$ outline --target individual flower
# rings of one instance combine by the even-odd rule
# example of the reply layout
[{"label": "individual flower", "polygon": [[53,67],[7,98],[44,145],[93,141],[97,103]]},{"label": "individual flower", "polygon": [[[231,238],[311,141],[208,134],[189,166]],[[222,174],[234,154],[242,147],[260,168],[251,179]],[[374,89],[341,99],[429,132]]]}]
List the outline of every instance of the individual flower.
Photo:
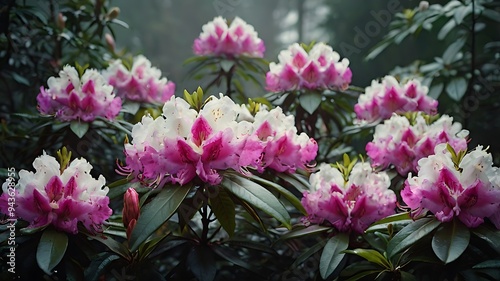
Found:
[{"label": "individual flower", "polygon": [[265,47],[263,41],[259,38],[257,33],[254,28],[239,17],[235,17],[230,23],[225,19],[219,16],[202,26],[202,31],[197,39],[195,39],[193,46],[193,50],[196,55],[216,55],[214,56],[225,55],[230,57],[241,56],[245,56],[262,58],[265,51]]},{"label": "individual flower", "polygon": [[473,228],[483,223],[485,218],[489,218],[499,230],[500,222],[498,214],[500,210],[500,175],[497,167],[493,167],[492,156],[480,146],[465,155],[461,160],[457,157],[452,155],[450,148],[445,144],[440,144],[435,147],[435,154],[422,159],[418,162],[419,168],[418,173],[415,177],[410,174],[405,182],[405,186],[401,193],[402,199],[412,211],[413,216],[424,214],[428,211],[432,212],[439,221],[447,222],[456,217],[468,227]]},{"label": "individual flower", "polygon": [[467,138],[468,132],[462,129],[461,123],[454,122],[452,117],[444,115],[430,124],[428,122],[429,118],[420,112],[412,114],[411,122],[406,116],[401,116],[394,114],[391,118],[376,126],[372,141],[366,145],[367,154],[371,159],[373,165],[383,169],[388,168],[391,164],[395,167],[399,174],[406,176],[409,171],[415,172],[420,159],[428,156],[434,153],[434,148],[441,143],[448,143],[457,151],[467,149]]},{"label": "individual flower", "polygon": [[[59,230],[74,234],[78,232],[78,223],[82,224],[87,230],[93,232],[100,231],[103,223],[108,219],[112,212],[108,205],[110,199],[106,196],[109,189],[105,185],[105,178],[101,175],[96,179],[90,174],[92,166],[83,158],[73,160],[63,172],[60,171],[60,165],[55,158],[44,153],[33,161],[33,166],[36,171],[35,173],[24,170],[19,171],[19,180],[15,190],[15,214],[29,223],[29,229],[51,225]],[[0,197],[0,211],[6,215],[9,206],[8,185],[3,183],[3,193]]]},{"label": "individual flower", "polygon": [[122,219],[123,223],[126,228],[127,239],[128,238],[130,239],[132,231],[134,229],[140,214],[139,197],[137,191],[133,188],[128,188],[124,195],[124,206],[122,212]]},{"label": "individual flower", "polygon": [[48,88],[41,87],[40,92],[37,97],[38,105],[38,109],[42,114],[53,115],[58,119],[62,121],[70,121],[74,120],[86,122],[91,122],[97,117],[104,117],[112,121],[117,116],[121,108],[121,99],[113,94],[113,87],[107,83],[103,76],[96,69],[86,69],[81,78],[73,66],[66,65],[59,73],[59,77],[50,77],[47,82]]},{"label": "individual flower", "polygon": [[393,113],[402,114],[409,112],[413,112],[420,111],[432,115],[437,114],[438,101],[427,95],[429,89],[425,86],[421,85],[420,81],[414,79],[402,84],[397,81],[395,77],[389,75],[384,77],[381,81],[373,80],[370,86],[365,89],[365,93],[360,95],[358,99],[358,103],[353,107],[358,120],[363,120],[369,122],[375,122],[390,118]]},{"label": "individual flower", "polygon": [[323,43],[316,43],[308,53],[300,44],[294,43],[285,50],[281,51],[278,56],[279,63],[271,62],[269,65],[270,70],[266,75],[266,89],[273,92],[291,91],[305,89],[346,89],[351,81],[352,73],[349,67],[349,60],[345,58],[340,61],[340,55],[336,52],[330,46]]},{"label": "individual flower", "polygon": [[359,162],[354,165],[346,181],[340,170],[327,163],[320,164],[319,170],[311,175],[309,180],[311,185],[311,190],[304,192],[301,202],[308,214],[304,221],[310,223],[331,225],[340,232],[349,232],[362,233],[373,223],[382,218],[395,213],[396,203],[396,195],[389,187],[391,183],[387,172],[374,172],[369,163],[363,163]]},{"label": "individual flower", "polygon": [[143,55],[134,56],[132,67],[129,71],[120,59],[113,61],[105,71],[103,71],[103,75],[114,88],[116,95],[124,99],[136,102],[153,103],[163,103],[170,99],[174,94],[175,90],[175,84],[163,77],[160,69],[153,67],[150,61]]},{"label": "individual flower", "polygon": [[[220,183],[222,179],[221,171],[230,169],[245,174],[249,173],[249,168],[253,168],[261,172],[266,168],[282,171],[293,171],[304,166],[316,156],[317,144],[305,135],[297,135],[292,121],[281,124],[279,118],[286,119],[279,109],[271,110],[266,116],[267,109],[261,109],[254,118],[249,118],[250,114],[247,108],[236,104],[228,97],[221,94],[219,98],[211,96],[198,113],[184,99],[173,97],[163,106],[163,115],[155,119],[147,115],[132,128],[132,142],[125,145],[126,165],[121,168],[123,172],[148,185],[162,185],[167,182],[185,184],[197,178],[204,182],[213,185]],[[265,118],[276,118],[275,124],[268,124],[268,130],[261,128]],[[247,141],[251,136],[253,141]]]}]

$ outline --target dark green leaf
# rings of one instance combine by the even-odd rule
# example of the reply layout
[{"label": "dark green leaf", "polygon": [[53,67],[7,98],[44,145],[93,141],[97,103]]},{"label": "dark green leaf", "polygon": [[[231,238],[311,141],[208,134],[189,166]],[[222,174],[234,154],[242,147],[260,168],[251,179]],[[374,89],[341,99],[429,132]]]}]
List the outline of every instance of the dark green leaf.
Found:
[{"label": "dark green leaf", "polygon": [[303,93],[299,96],[299,100],[301,107],[305,109],[309,114],[313,114],[313,113],[319,106],[321,104],[322,98],[321,94],[320,94],[316,92],[305,92],[307,93]]},{"label": "dark green leaf", "polygon": [[43,232],[38,245],[36,252],[36,258],[38,266],[46,273],[49,275],[52,275],[52,271],[54,267],[58,265],[62,259],[66,251],[68,244],[68,238],[66,233],[58,231],[52,228],[47,228]]},{"label": "dark green leaf", "polygon": [[241,267],[263,277],[262,273],[261,268],[257,268],[248,263],[249,262],[244,261],[236,254],[230,249],[226,247],[214,244],[211,247],[216,254],[222,258],[232,263],[237,266]]},{"label": "dark green leaf", "polygon": [[401,281],[418,281],[418,279],[412,274],[408,272],[402,271],[400,271],[401,277]]},{"label": "dark green leaf", "polygon": [[401,224],[408,224],[412,222],[413,221],[410,216],[408,212],[403,212],[405,213],[401,213],[393,215],[388,216],[374,223],[366,229],[366,232],[371,232],[378,231],[387,230],[388,225]]},{"label": "dark green leaf", "polygon": [[187,263],[191,271],[196,278],[200,281],[211,281],[215,278],[216,272],[216,265],[215,256],[211,248],[205,245],[198,245],[193,247],[187,258]]},{"label": "dark green leaf", "polygon": [[456,219],[451,222],[446,223],[442,223],[434,235],[432,241],[432,247],[436,255],[439,259],[445,263],[449,263],[455,260],[464,252],[467,247],[469,243],[470,237],[470,233],[468,228],[461,222]]},{"label": "dark green leaf", "polygon": [[349,244],[349,235],[344,233],[339,233],[328,240],[328,241],[323,249],[320,259],[320,264],[319,266],[321,278],[325,279],[335,270],[345,256],[346,255],[342,252],[346,250]]},{"label": "dark green leaf", "polygon": [[365,277],[375,274],[377,274],[381,272],[381,270],[369,270],[367,271],[363,271],[345,280],[346,281],[354,281],[361,280]]},{"label": "dark green leaf", "polygon": [[166,221],[174,214],[191,189],[191,185],[183,186],[174,185],[172,186],[165,186],[159,194],[147,204],[146,204],[142,210],[136,225],[131,235],[130,242],[131,251],[135,251],[144,241]]},{"label": "dark green leaf", "polygon": [[85,122],[76,121],[72,121],[70,124],[70,127],[73,132],[80,138],[82,138],[88,130],[89,128],[89,123]]},{"label": "dark green leaf", "polygon": [[130,253],[128,249],[122,244],[115,240],[110,237],[98,235],[93,235],[86,233],[85,233],[88,237],[97,241],[107,246],[110,250],[126,259],[130,259]]},{"label": "dark green leaf", "polygon": [[104,253],[103,255],[97,258],[92,260],[90,264],[85,270],[85,280],[94,281],[100,280],[101,277],[107,266],[114,261],[119,259],[120,257],[116,255],[112,255],[108,256]]},{"label": "dark green leaf", "polygon": [[500,260],[496,259],[498,260],[487,260],[478,264],[474,265],[472,268],[477,269],[494,268],[500,269]]},{"label": "dark green leaf", "polygon": [[466,92],[467,88],[467,82],[465,78],[461,77],[455,77],[447,84],[446,88],[446,92],[447,92],[449,97],[456,101],[460,101]]},{"label": "dark green leaf", "polygon": [[296,196],[291,192],[283,187],[279,185],[274,182],[269,181],[261,177],[252,174],[251,179],[253,180],[261,183],[273,188],[286,198],[295,208],[303,214],[305,215],[307,214],[299,198]]},{"label": "dark green leaf", "polygon": [[224,189],[220,188],[218,191],[217,196],[209,199],[210,207],[214,213],[217,219],[221,225],[230,237],[234,234],[235,226],[235,205],[231,198],[228,194]]},{"label": "dark green leaf", "polygon": [[260,209],[269,215],[273,217],[282,223],[288,228],[291,229],[290,220],[290,216],[285,208],[273,194],[263,187],[249,180],[239,176],[232,176],[228,175],[222,180],[222,185],[228,190],[236,196],[254,206]]},{"label": "dark green leaf", "polygon": [[500,231],[499,231],[488,226],[484,224],[483,224],[478,227],[470,230],[472,233],[483,240],[489,244],[489,246],[493,248],[496,252],[500,254]]},{"label": "dark green leaf", "polygon": [[325,240],[320,240],[319,242],[309,248],[299,255],[291,266],[291,268],[294,268],[298,266],[308,259],[310,257],[315,254],[319,251],[325,246],[326,242]]},{"label": "dark green leaf", "polygon": [[441,222],[433,218],[422,218],[409,224],[402,229],[389,241],[387,249],[387,253],[389,258],[411,246],[424,237],[430,233],[439,226]]},{"label": "dark green leaf", "polygon": [[292,239],[308,235],[320,233],[333,229],[331,227],[316,225],[312,225],[308,227],[299,227],[298,229],[294,229],[288,232],[282,236],[281,235],[280,240]]},{"label": "dark green leaf", "polygon": [[371,249],[363,249],[360,248],[356,249],[343,251],[346,253],[354,254],[359,256],[365,259],[370,262],[377,264],[383,268],[391,270],[392,266],[388,260],[379,252],[375,250]]}]

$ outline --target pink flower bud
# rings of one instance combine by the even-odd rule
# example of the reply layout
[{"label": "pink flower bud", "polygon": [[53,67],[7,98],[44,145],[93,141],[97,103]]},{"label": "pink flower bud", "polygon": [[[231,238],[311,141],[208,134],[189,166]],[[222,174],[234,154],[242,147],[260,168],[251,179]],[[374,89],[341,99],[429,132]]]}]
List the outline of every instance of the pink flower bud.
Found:
[{"label": "pink flower bud", "polygon": [[60,31],[64,30],[65,26],[65,23],[66,19],[61,12],[60,14],[59,12],[57,19],[57,27],[58,27]]},{"label": "pink flower bud", "polygon": [[107,44],[109,49],[110,49],[110,51],[114,53],[115,52],[115,48],[116,46],[115,41],[112,35],[108,33],[105,34],[105,38],[106,44]]},{"label": "pink flower bud", "polygon": [[140,213],[139,202],[139,198],[138,194],[135,189],[129,187],[124,195],[124,205],[122,213],[123,217],[122,218],[124,226],[127,227],[127,237],[130,231],[131,232],[128,228],[133,228],[136,224],[131,222],[138,219]]}]

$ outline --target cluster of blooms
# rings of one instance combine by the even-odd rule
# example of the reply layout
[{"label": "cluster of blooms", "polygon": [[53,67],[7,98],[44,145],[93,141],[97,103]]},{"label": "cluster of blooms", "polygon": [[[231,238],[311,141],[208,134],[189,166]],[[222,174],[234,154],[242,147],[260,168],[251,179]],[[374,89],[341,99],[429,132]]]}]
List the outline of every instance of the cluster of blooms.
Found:
[{"label": "cluster of blooms", "polygon": [[[80,221],[86,229],[92,232],[101,230],[102,223],[108,219],[113,211],[108,207],[109,201],[107,194],[109,189],[105,185],[105,179],[101,174],[98,179],[94,179],[90,174],[92,167],[85,159],[74,159],[64,171],[60,173],[60,165],[55,158],[44,153],[33,161],[33,166],[36,171],[35,173],[24,170],[19,171],[19,181],[15,191],[15,205],[16,215],[30,223],[29,227],[34,228],[46,226],[52,224],[56,229],[74,234],[78,232],[77,226]],[[8,214],[9,198],[7,188],[7,184],[3,184],[3,193],[0,197],[0,212]]]},{"label": "cluster of blooms", "polygon": [[365,93],[359,96],[358,103],[354,105],[354,110],[357,116],[358,120],[363,120],[369,122],[375,122],[390,118],[393,113],[402,114],[409,112],[414,112],[419,111],[433,115],[437,113],[438,101],[427,95],[428,91],[428,87],[421,85],[419,80],[410,80],[402,86],[395,77],[387,75],[381,81],[373,80],[370,86],[365,89]]},{"label": "cluster of blooms", "polygon": [[237,16],[230,22],[229,27],[226,20],[219,16],[212,19],[214,20],[202,26],[202,31],[197,39],[194,40],[193,49],[194,53],[198,55],[224,55],[232,57],[236,56],[263,57],[265,50],[264,42],[259,38],[257,33],[253,27]]},{"label": "cluster of blooms", "polygon": [[256,113],[255,119],[246,107],[235,104],[229,97],[220,95],[220,99],[212,95],[199,112],[191,108],[184,99],[173,97],[163,106],[163,115],[155,119],[145,115],[140,123],[135,124],[132,130],[133,143],[125,144],[126,166],[122,168],[125,173],[130,173],[138,180],[152,184],[162,185],[167,182],[185,184],[197,177],[208,184],[219,184],[222,178],[218,171],[229,169],[248,174],[248,167],[262,172],[266,168],[282,171],[294,172],[298,168],[307,168],[308,163],[315,159],[317,151],[317,143],[302,132],[299,136],[293,121],[293,116],[286,116],[279,107],[268,111],[264,109]]},{"label": "cluster of blooms", "polygon": [[435,154],[420,160],[418,175],[413,177],[410,174],[401,193],[402,199],[413,211],[413,215],[417,216],[428,211],[432,212],[438,220],[444,222],[451,221],[455,216],[468,227],[473,228],[478,226],[484,222],[484,218],[489,218],[496,228],[500,229],[500,175],[497,167],[493,167],[492,156],[479,146],[474,150],[467,153],[456,167],[451,153],[447,148],[446,144],[441,144],[435,147]]},{"label": "cluster of blooms", "polygon": [[121,60],[116,60],[110,64],[108,68],[103,72],[103,76],[107,79],[108,83],[114,87],[116,95],[122,98],[136,102],[157,103],[163,103],[170,99],[171,96],[174,95],[175,89],[175,84],[163,77],[160,69],[153,67],[150,61],[142,55],[139,55],[133,58],[133,64],[130,71],[123,64]]},{"label": "cluster of blooms", "polygon": [[104,77],[96,69],[86,69],[81,78],[76,69],[72,66],[66,65],[59,73],[59,77],[50,77],[47,82],[48,89],[41,87],[40,92],[37,97],[38,105],[38,109],[42,114],[55,115],[56,118],[62,121],[68,121],[77,120],[87,122],[91,122],[98,116],[104,117],[110,120],[114,119],[118,114],[121,109],[122,99],[114,96],[113,87],[107,83]]},{"label": "cluster of blooms", "polygon": [[461,123],[454,122],[452,117],[444,115],[429,125],[425,119],[423,113],[419,112],[415,114],[415,120],[411,123],[407,117],[394,114],[391,118],[376,126],[373,140],[366,145],[367,154],[371,159],[373,165],[384,169],[389,167],[392,163],[401,175],[405,175],[411,171],[416,171],[419,159],[426,157],[434,153],[434,149],[437,144],[444,143],[448,143],[457,151],[467,149],[467,141],[468,131],[462,129]]},{"label": "cluster of blooms", "polygon": [[351,81],[352,73],[349,67],[349,61],[345,58],[339,61],[340,57],[338,53],[332,50],[331,46],[321,43],[315,44],[308,53],[300,44],[294,43],[285,50],[282,50],[278,56],[279,64],[272,62],[269,65],[270,70],[266,75],[266,89],[273,92],[278,92],[305,89],[346,89]]},{"label": "cluster of blooms", "polygon": [[310,178],[310,182],[312,190],[304,192],[302,200],[302,204],[309,215],[303,220],[307,223],[314,223],[321,224],[328,223],[332,225],[340,232],[348,232],[353,231],[357,233],[363,233],[371,224],[380,219],[395,213],[396,201],[397,199],[395,193],[389,189],[390,183],[389,176],[384,172],[375,173],[368,162],[355,164],[346,183],[340,170],[325,163],[320,164],[318,172],[311,174]]}]

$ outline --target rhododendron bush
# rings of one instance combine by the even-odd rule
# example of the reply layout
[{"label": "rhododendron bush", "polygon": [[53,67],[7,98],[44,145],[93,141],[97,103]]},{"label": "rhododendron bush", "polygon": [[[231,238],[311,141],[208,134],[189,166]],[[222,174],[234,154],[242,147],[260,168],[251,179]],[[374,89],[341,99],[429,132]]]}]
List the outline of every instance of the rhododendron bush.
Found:
[{"label": "rhododendron bush", "polygon": [[201,33],[191,42],[193,56],[185,61],[191,68],[187,78],[201,82],[196,89],[180,89],[144,54],[134,56],[117,50],[111,35],[101,36],[108,46],[104,66],[65,63],[40,86],[32,113],[18,114],[36,123],[28,135],[13,137],[33,140],[37,148],[28,153],[34,156],[24,168],[8,167],[0,198],[0,213],[5,217],[0,229],[2,280],[272,280],[477,280],[499,279],[500,231],[500,173],[486,144],[471,147],[470,129],[440,110],[438,100],[430,95],[428,86],[418,76],[407,78],[393,76],[373,77],[372,83],[364,88],[352,85],[352,77],[357,74],[333,47],[324,42],[294,43],[280,51],[274,61],[264,59],[266,48],[253,26],[242,19],[218,16],[201,27]]}]

